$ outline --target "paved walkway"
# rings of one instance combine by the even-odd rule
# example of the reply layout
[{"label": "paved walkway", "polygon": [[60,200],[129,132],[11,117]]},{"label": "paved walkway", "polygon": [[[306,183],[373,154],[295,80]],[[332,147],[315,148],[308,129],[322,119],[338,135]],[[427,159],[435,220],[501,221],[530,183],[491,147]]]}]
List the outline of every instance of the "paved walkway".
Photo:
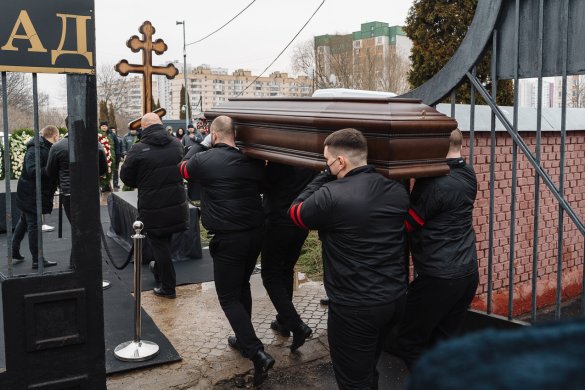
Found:
[{"label": "paved walkway", "polygon": [[[165,389],[211,389],[215,385],[222,388],[250,387],[252,366],[251,361],[240,356],[239,352],[232,350],[227,344],[227,337],[232,334],[230,326],[219,305],[213,282],[177,287],[177,299],[171,300],[155,297],[152,292],[142,292],[143,307],[175,347],[184,360],[180,362],[109,376],[107,382],[109,390],[125,389],[158,390]],[[276,378],[280,370],[287,370],[313,361],[316,365],[328,363],[329,357],[326,332],[327,308],[319,304],[319,299],[325,296],[322,284],[314,282],[301,283],[295,293],[294,302],[303,319],[314,331],[312,338],[296,352],[292,354],[289,347],[291,339],[278,336],[269,326],[276,313],[263,287],[259,275],[253,275],[251,283],[254,301],[253,306],[253,321],[258,336],[265,345],[266,350],[277,360],[272,373]]]}]

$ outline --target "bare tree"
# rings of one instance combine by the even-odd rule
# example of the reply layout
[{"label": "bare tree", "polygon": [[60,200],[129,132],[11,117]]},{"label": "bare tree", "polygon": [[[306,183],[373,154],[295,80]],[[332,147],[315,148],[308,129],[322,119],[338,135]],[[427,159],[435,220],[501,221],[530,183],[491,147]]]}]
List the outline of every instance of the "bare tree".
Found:
[{"label": "bare tree", "polygon": [[297,74],[305,75],[310,78],[313,82],[314,89],[324,88],[329,83],[328,78],[322,68],[316,65],[314,39],[310,39],[306,41],[297,43],[293,48],[293,53],[291,59],[291,66],[293,71]]},{"label": "bare tree", "polygon": [[[32,112],[33,103],[32,94],[31,78],[29,74],[14,72],[9,72],[7,75],[7,80],[6,84],[8,105],[13,108]],[[0,94],[0,102],[2,102],[2,97]],[[0,87],[1,85],[1,79],[0,81]]]},{"label": "bare tree", "polygon": [[568,88],[568,99],[570,107],[581,108],[585,107],[585,76],[581,75],[576,75],[571,77],[571,81]]},{"label": "bare tree", "polygon": [[380,84],[383,91],[393,92],[399,95],[407,92],[410,88],[408,80],[408,73],[410,69],[410,61],[395,50],[391,50],[386,54],[385,66],[380,79]]},{"label": "bare tree", "polygon": [[119,75],[115,70],[113,64],[102,64],[97,73],[97,79],[98,101],[103,100],[110,104],[112,104],[116,111],[122,115],[126,115],[126,108],[128,100],[128,93],[129,91],[127,78]]}]

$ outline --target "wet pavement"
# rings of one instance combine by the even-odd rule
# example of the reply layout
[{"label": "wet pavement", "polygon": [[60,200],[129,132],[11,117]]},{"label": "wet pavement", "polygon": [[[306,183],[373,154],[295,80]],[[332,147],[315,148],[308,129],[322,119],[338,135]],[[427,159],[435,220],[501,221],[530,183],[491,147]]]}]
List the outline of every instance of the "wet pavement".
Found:
[{"label": "wet pavement", "polygon": [[[227,345],[227,337],[233,334],[218,302],[213,282],[177,287],[177,299],[172,300],[156,297],[150,291],[142,293],[142,303],[144,308],[180,354],[183,361],[109,376],[107,382],[108,390],[211,389],[228,389],[252,387],[252,363]],[[262,285],[260,275],[253,275],[251,281],[253,297],[253,322],[258,336],[265,345],[265,349],[277,360],[261,389],[337,389],[329,357],[326,328],[327,320],[327,308],[318,302],[325,294],[322,282],[302,282],[295,291],[294,302],[302,318],[313,330],[313,336],[294,354],[288,348],[292,339],[283,337],[270,329],[270,321],[275,318],[276,313]],[[402,362],[384,353],[379,365],[381,389],[402,389],[407,372]]]},{"label": "wet pavement", "polygon": [[[180,362],[110,376],[107,381],[108,389],[141,389],[145,390],[176,389],[208,389],[221,382],[220,388],[229,388],[237,385],[246,385],[252,369],[251,361],[242,357],[227,345],[227,337],[233,334],[228,322],[220,308],[213,282],[177,287],[177,299],[170,300],[154,296],[152,292],[142,292],[143,307],[171,342],[184,360]],[[291,339],[280,336],[270,329],[270,321],[275,318],[276,313],[262,286],[260,275],[253,275],[251,282],[253,294],[253,322],[258,336],[265,345],[265,349],[277,360],[273,372],[285,369],[289,369],[312,362],[327,363],[329,355],[326,338],[326,326],[327,308],[319,304],[319,299],[325,295],[322,283],[310,282],[301,284],[295,292],[294,302],[303,319],[313,330],[313,336],[295,353],[291,353],[289,347]]]}]

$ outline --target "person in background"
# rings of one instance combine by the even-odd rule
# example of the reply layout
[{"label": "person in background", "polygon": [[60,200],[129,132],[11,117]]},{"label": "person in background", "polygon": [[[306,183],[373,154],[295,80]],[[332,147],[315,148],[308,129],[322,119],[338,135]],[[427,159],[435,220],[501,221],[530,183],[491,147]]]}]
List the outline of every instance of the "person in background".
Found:
[{"label": "person in background", "polygon": [[326,161],[326,172],[318,175],[293,202],[289,214],[294,223],[301,228],[317,229],[322,243],[322,251],[325,289],[330,300],[328,314],[328,338],[331,358],[336,380],[340,389],[377,389],[379,373],[376,369],[386,335],[400,317],[404,306],[406,289],[406,271],[404,264],[406,240],[404,230],[404,225],[409,203],[408,194],[402,184],[384,177],[375,171],[375,167],[367,165],[367,142],[362,133],[355,129],[349,128],[333,132],[324,140],[324,154]]},{"label": "person in background", "polygon": [[113,189],[119,189],[119,169],[123,156],[122,152],[123,148],[122,140],[117,134],[117,129],[114,127],[110,127],[109,132],[114,143],[115,153],[114,157],[112,161],[112,172]]},{"label": "person in background", "polygon": [[195,127],[191,124],[189,124],[187,129],[188,133],[183,137],[181,141],[185,149],[186,154],[187,153],[191,147],[199,143],[196,138]]},{"label": "person in background", "polygon": [[175,136],[172,126],[168,125],[166,128],[166,130],[169,135],[174,137]]},{"label": "person in background", "polygon": [[122,138],[123,153],[124,159],[132,146],[137,140],[137,130],[135,129],[130,129],[126,135]]},{"label": "person in background", "polygon": [[185,133],[184,129],[181,127],[179,127],[176,133],[176,137],[180,142],[185,134]]},{"label": "person in background", "polygon": [[[47,214],[51,212],[53,207],[53,199],[57,186],[57,181],[48,176],[45,170],[52,145],[58,141],[60,136],[59,131],[56,126],[46,126],[40,131],[39,144],[39,156],[40,164],[38,168],[35,162],[36,154],[34,143],[34,139],[28,142],[21,174],[17,185],[16,204],[21,212],[21,216],[14,230],[12,252],[12,258],[21,261],[25,258],[20,254],[20,246],[25,234],[28,233],[29,248],[32,258],[32,268],[37,269],[39,265],[38,233],[36,195],[36,176],[37,168],[41,169],[41,214]],[[57,265],[57,263],[43,258],[44,267],[49,267]]]},{"label": "person in background", "polygon": [[450,170],[449,175],[436,177],[417,179],[410,196],[411,204],[405,225],[409,235],[410,248],[416,276],[408,291],[405,314],[398,327],[397,338],[398,353],[410,369],[423,353],[439,340],[451,338],[460,332],[467,310],[475,295],[479,280],[475,233],[473,227],[473,209],[477,191],[477,179],[472,166],[467,164],[461,155],[462,133],[457,129],[450,133],[450,147],[446,157]]},{"label": "person in background", "polygon": [[[61,198],[67,219],[71,222],[70,205],[71,192],[69,158],[69,132],[63,138],[52,146],[49,151],[46,169],[47,175],[53,180],[58,183]],[[107,172],[107,163],[105,151],[103,146],[97,141],[98,153],[98,178]],[[65,121],[67,128],[69,125],[66,117]]]},{"label": "person in background", "polygon": [[156,296],[167,298],[176,298],[176,276],[171,253],[171,234],[186,230],[188,226],[188,207],[185,190],[178,166],[183,156],[183,148],[177,139],[166,132],[158,115],[151,113],[146,113],[141,120],[142,131],[140,141],[133,145],[128,152],[120,174],[122,181],[127,185],[138,189],[138,219],[144,223],[144,229],[152,249],[155,260],[155,279],[161,283],[152,290]]}]

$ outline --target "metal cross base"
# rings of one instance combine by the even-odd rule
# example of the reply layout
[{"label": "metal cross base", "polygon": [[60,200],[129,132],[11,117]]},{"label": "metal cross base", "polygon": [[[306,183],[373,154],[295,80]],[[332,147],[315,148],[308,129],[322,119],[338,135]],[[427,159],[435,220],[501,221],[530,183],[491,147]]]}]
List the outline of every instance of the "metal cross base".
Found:
[{"label": "metal cross base", "polygon": [[129,341],[119,344],[115,349],[114,354],[117,359],[123,361],[145,361],[155,357],[159,352],[159,346],[155,343],[150,341],[142,340],[137,342],[135,341]]},{"label": "metal cross base", "polygon": [[102,288],[103,290],[107,289],[111,287],[111,282],[107,280],[102,280]]}]

